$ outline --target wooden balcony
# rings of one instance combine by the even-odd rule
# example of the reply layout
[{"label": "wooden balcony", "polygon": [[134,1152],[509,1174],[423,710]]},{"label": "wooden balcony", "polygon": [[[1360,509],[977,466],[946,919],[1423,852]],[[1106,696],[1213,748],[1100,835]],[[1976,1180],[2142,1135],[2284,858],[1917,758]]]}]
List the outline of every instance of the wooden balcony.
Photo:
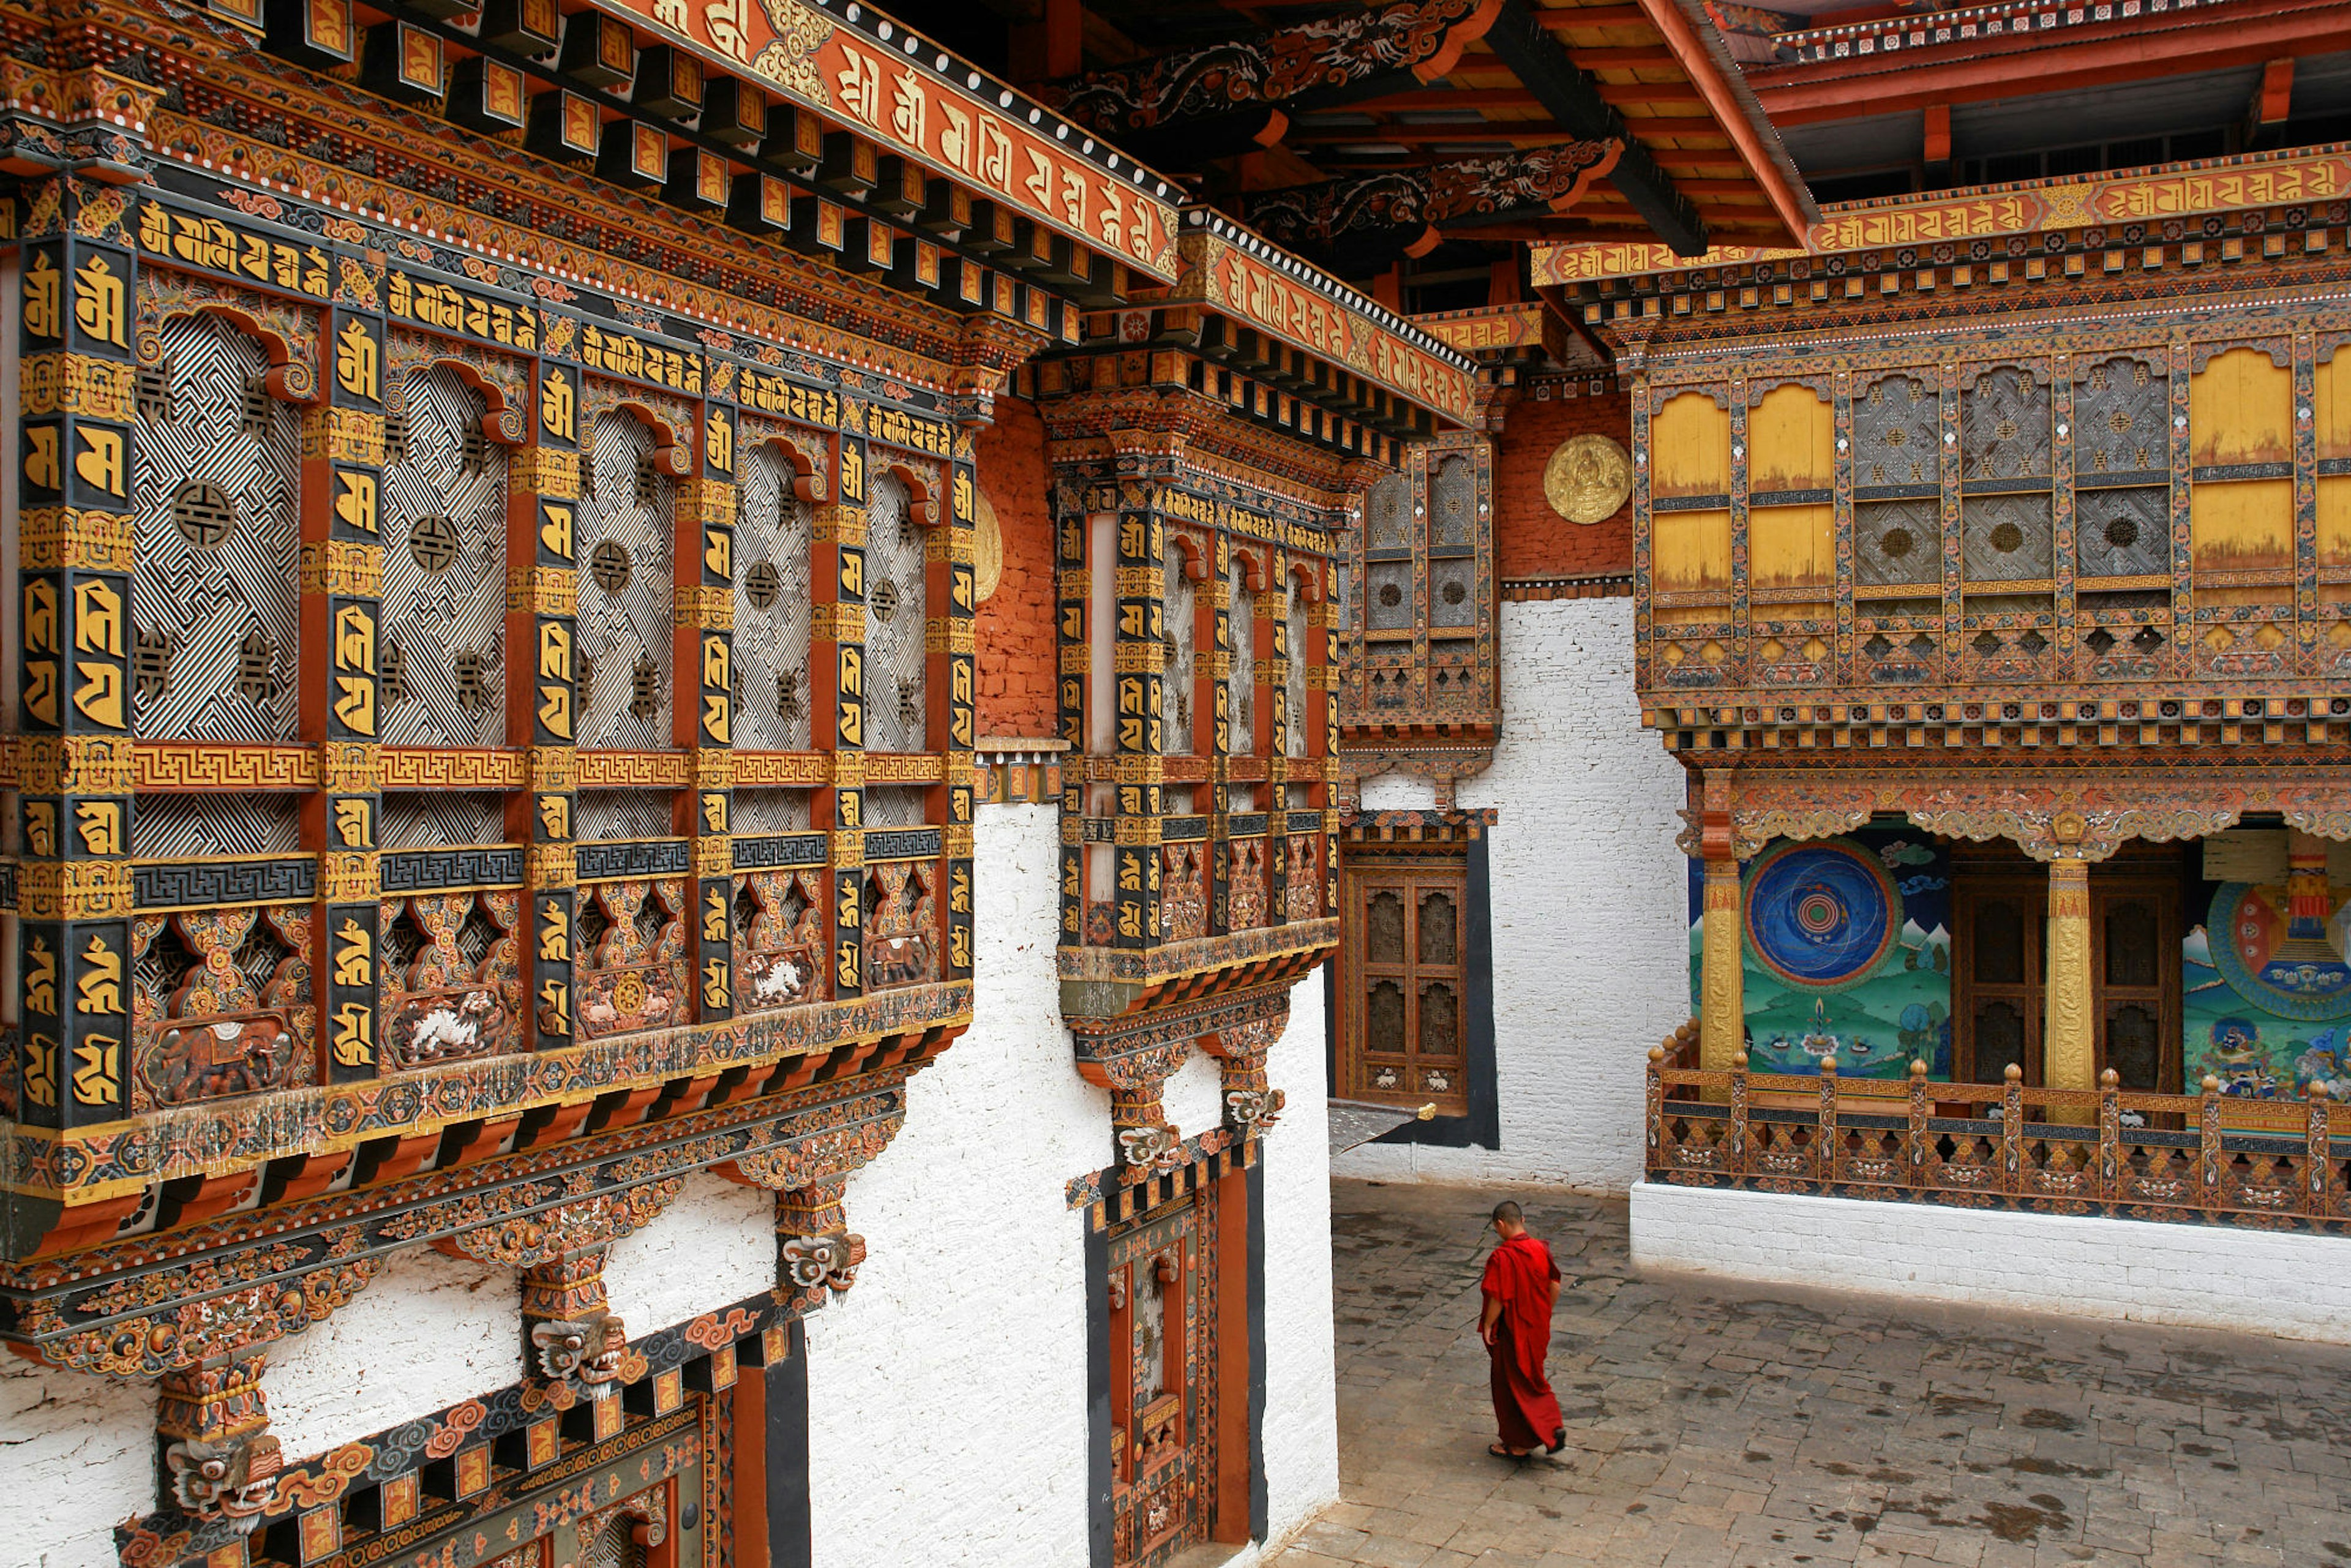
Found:
[{"label": "wooden balcony", "polygon": [[1967,1207],[2351,1234],[2351,1113],[2336,1113],[2323,1091],[2290,1106],[2302,1125],[2287,1132],[2286,1103],[2232,1099],[2209,1076],[2197,1095],[2121,1092],[2110,1070],[2097,1090],[2026,1088],[2012,1067],[2004,1084],[1931,1082],[1917,1063],[1907,1083],[1840,1079],[1830,1058],[1819,1076],[1749,1073],[1742,1052],[1729,1071],[1697,1069],[1697,1032],[1687,1028],[1651,1051],[1647,1071],[1646,1174],[1653,1182]]}]

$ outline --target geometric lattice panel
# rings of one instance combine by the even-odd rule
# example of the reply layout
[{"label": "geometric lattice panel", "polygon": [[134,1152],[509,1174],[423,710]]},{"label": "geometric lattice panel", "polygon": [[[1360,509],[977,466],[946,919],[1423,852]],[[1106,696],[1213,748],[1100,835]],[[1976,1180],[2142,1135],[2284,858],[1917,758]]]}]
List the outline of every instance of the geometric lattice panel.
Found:
[{"label": "geometric lattice panel", "polygon": [[2078,575],[2086,578],[2168,574],[2171,567],[2168,487],[2142,486],[2129,488],[2083,490],[2077,493],[2075,535]]},{"label": "geometric lattice panel", "polygon": [[674,836],[671,796],[667,791],[635,789],[600,789],[580,791],[575,802],[575,834],[580,841],[629,841]]},{"label": "geometric lattice panel", "polygon": [[2080,483],[2095,484],[2102,475],[2150,473],[2168,467],[2168,452],[2166,428],[2169,400],[2168,374],[2163,365],[2133,356],[2120,356],[2094,361],[2080,372],[2074,392],[2074,459]]},{"label": "geometric lattice panel", "polygon": [[489,792],[406,790],[388,792],[382,797],[380,843],[387,851],[506,842],[502,796]]},{"label": "geometric lattice panel", "polygon": [[298,519],[299,413],[262,388],[268,362],[261,346],[228,323],[208,316],[178,316],[160,327],[167,407],[145,409],[136,426],[138,518],[132,605],[137,656],[132,685],[135,733],[141,737],[257,742],[294,739],[298,732]]},{"label": "geometric lattice panel", "polygon": [[2053,570],[2050,497],[2044,494],[1970,497],[1962,503],[1963,566],[1968,581],[2046,579]]},{"label": "geometric lattice panel", "polygon": [[1186,570],[1187,553],[1171,538],[1165,542],[1163,561],[1164,619],[1163,625],[1164,668],[1162,692],[1163,747],[1166,755],[1189,755],[1194,749],[1193,727],[1196,668],[1196,590]]},{"label": "geometric lattice panel", "polygon": [[1890,501],[1857,503],[1855,507],[1855,578],[1859,584],[1873,586],[1938,583],[1942,566],[1938,503],[1925,498]]},{"label": "geometric lattice panel", "polygon": [[731,828],[737,835],[769,835],[806,830],[810,825],[810,790],[773,788],[743,788],[734,791],[731,808]]},{"label": "geometric lattice panel", "polygon": [[920,788],[895,786],[883,787],[870,786],[865,789],[862,802],[865,823],[870,828],[910,828],[924,825],[926,791]]},{"label": "geometric lattice panel", "polygon": [[1468,457],[1456,456],[1442,460],[1430,482],[1428,509],[1429,545],[1433,548],[1472,546],[1477,500],[1475,465]]},{"label": "geometric lattice panel", "polygon": [[1230,738],[1229,752],[1236,756],[1254,753],[1255,665],[1255,606],[1243,559],[1236,553],[1230,560],[1228,578],[1231,649],[1231,666],[1228,680]]},{"label": "geometric lattice panel", "polygon": [[810,747],[810,721],[807,687],[810,627],[811,518],[810,506],[790,495],[789,465],[770,444],[752,446],[742,465],[740,501],[735,551],[733,664],[737,687],[735,746],[747,750],[805,750]]},{"label": "geometric lattice panel", "polygon": [[388,454],[381,478],[382,545],[382,738],[388,745],[496,746],[504,740],[503,665],[507,449],[485,439],[481,427],[486,401],[444,365],[413,369],[392,395],[402,441]]},{"label": "geometric lattice panel", "polygon": [[912,519],[906,486],[893,475],[874,479],[869,494],[865,561],[866,613],[864,654],[868,749],[879,752],[920,752],[925,747],[926,581],[924,530]]},{"label": "geometric lattice panel", "polygon": [[131,852],[141,858],[179,859],[289,853],[300,851],[300,797],[288,794],[205,794],[149,793],[135,798]]},{"label": "geometric lattice panel", "polygon": [[1990,370],[1962,393],[1962,474],[1966,479],[2044,478],[2050,475],[2053,441],[2051,391],[2027,368],[2005,366]]},{"label": "geometric lattice panel", "polygon": [[1309,610],[1296,577],[1289,577],[1284,582],[1286,636],[1288,653],[1287,678],[1282,695],[1287,756],[1307,757],[1310,748],[1307,721]]},{"label": "geometric lattice panel", "polygon": [[1855,402],[1853,413],[1855,481],[1857,486],[1933,485],[1939,483],[1938,440],[1939,411],[1935,392],[1924,381],[1896,374],[1873,382]]},{"label": "geometric lattice panel", "polygon": [[654,749],[669,746],[673,612],[672,525],[675,482],[653,469],[653,432],[628,413],[610,411],[594,419],[577,516],[579,653],[587,663],[582,683],[579,745],[598,749]]},{"label": "geometric lattice panel", "polygon": [[1400,474],[1381,478],[1371,486],[1365,504],[1366,547],[1371,549],[1408,549],[1414,546],[1414,514],[1412,486],[1409,478]]}]

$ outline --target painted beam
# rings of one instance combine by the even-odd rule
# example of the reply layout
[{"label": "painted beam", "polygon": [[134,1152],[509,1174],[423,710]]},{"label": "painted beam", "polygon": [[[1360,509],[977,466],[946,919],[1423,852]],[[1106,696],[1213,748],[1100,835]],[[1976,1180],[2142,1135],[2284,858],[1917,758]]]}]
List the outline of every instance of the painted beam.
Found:
[{"label": "painted beam", "polygon": [[1293,113],[1355,102],[1441,78],[1457,65],[1463,50],[1486,33],[1505,0],[1395,0],[1393,4],[1245,35],[1042,85],[1035,94],[1046,106],[1145,160],[1174,159],[1190,165],[1280,142]]},{"label": "painted beam", "polygon": [[1700,256],[1708,247],[1707,228],[1693,202],[1680,191],[1634,136],[1617,110],[1605,101],[1595,80],[1576,65],[1524,0],[1503,0],[1501,10],[1486,35],[1486,46],[1509,67],[1566,134],[1581,141],[1614,141],[1624,147],[1609,176],[1610,182],[1647,222],[1659,238],[1677,255]]}]

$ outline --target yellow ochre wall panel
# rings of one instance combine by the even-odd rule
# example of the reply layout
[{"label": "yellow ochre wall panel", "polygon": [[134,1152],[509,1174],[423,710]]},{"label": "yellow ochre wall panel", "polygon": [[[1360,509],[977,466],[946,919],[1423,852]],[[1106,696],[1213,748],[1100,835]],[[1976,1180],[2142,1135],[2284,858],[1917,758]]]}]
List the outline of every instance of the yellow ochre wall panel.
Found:
[{"label": "yellow ochre wall panel", "polygon": [[2351,457],[2351,345],[2345,345],[2329,359],[2314,366],[2316,455],[2319,459]]},{"label": "yellow ochre wall panel", "polygon": [[2351,566],[2351,478],[2340,476],[2317,480],[2316,531],[2318,558],[2323,566]]},{"label": "yellow ochre wall panel", "polygon": [[1830,504],[1758,507],[1750,512],[1750,582],[1759,589],[1831,583],[1834,569],[1834,507]]},{"label": "yellow ochre wall panel", "polygon": [[1834,475],[1834,409],[1806,386],[1791,384],[1773,389],[1750,411],[1748,421],[1749,493],[1833,488]]},{"label": "yellow ochre wall panel", "polygon": [[1688,392],[1674,398],[1657,411],[1651,426],[1652,495],[1662,497],[1727,495],[1730,487],[1729,414],[1704,392]]},{"label": "yellow ochre wall panel", "polygon": [[2289,479],[2196,485],[2191,490],[2191,533],[2194,568],[2199,571],[2232,570],[2291,566],[2293,559],[2293,483]]},{"label": "yellow ochre wall panel", "polygon": [[1672,592],[1730,587],[1730,514],[1726,510],[1654,513],[1652,529],[1653,580],[1657,591]]},{"label": "yellow ochre wall panel", "polygon": [[2195,465],[2286,462],[2292,459],[2292,372],[2261,350],[2237,349],[2214,357],[2190,382],[2191,459]]}]

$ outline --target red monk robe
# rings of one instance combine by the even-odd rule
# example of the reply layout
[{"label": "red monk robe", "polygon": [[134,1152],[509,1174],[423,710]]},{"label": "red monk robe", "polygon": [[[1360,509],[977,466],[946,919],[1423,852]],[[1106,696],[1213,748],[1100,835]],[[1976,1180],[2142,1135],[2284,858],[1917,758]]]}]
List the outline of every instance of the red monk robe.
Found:
[{"label": "red monk robe", "polygon": [[1481,1285],[1491,1323],[1487,1339],[1491,1363],[1491,1392],[1502,1447],[1515,1455],[1557,1446],[1564,1439],[1561,1409],[1545,1372],[1559,1271],[1545,1243],[1520,1230],[1504,1238],[1489,1257]]}]

